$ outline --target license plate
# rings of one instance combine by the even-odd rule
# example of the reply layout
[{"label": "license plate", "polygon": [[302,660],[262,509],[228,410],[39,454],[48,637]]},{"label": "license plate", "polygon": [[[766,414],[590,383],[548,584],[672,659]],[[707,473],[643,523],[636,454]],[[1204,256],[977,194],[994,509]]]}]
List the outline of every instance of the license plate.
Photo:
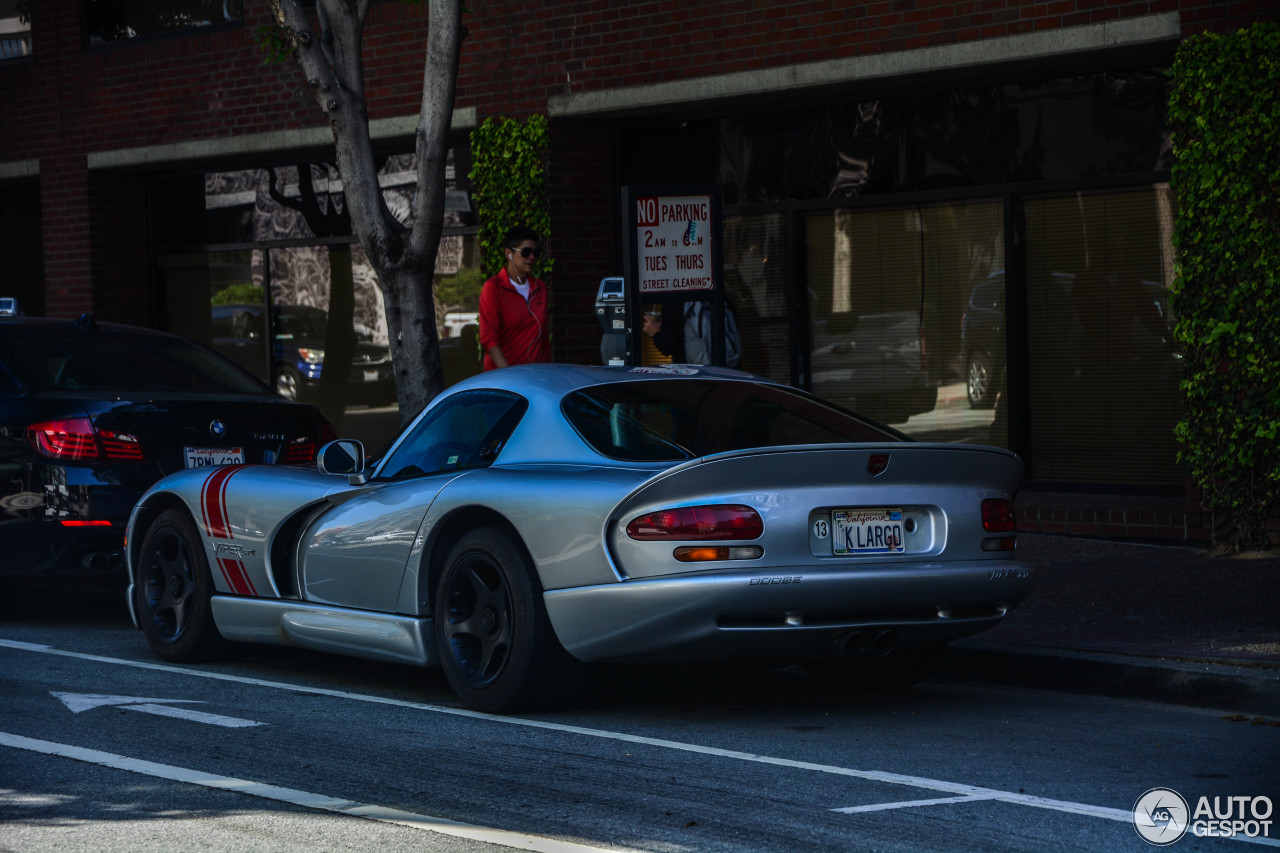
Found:
[{"label": "license plate", "polygon": [[906,549],[903,526],[903,514],[901,508],[868,508],[864,509],[842,509],[832,511],[833,553],[839,555],[883,553],[904,553]]},{"label": "license plate", "polygon": [[244,464],[244,451],[242,447],[222,448],[211,448],[185,447],[186,468],[201,468]]},{"label": "license plate", "polygon": [[367,383],[376,382],[378,381],[378,370],[363,370],[363,381]]}]

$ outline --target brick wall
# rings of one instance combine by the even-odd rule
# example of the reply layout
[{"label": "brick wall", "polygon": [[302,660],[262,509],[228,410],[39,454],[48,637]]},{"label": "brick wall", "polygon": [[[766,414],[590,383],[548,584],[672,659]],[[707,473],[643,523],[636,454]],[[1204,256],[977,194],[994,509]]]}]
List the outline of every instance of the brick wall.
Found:
[{"label": "brick wall", "polygon": [[[675,0],[615,0],[488,2],[473,3],[463,19],[470,32],[463,47],[456,106],[475,108],[479,118],[544,111],[550,95],[666,82],[709,74],[769,68],[817,60],[902,50],[1178,11],[1187,35],[1208,28],[1223,31],[1280,15],[1273,0],[1157,0],[1153,2],[969,0],[879,0],[841,3],[744,0],[692,3]],[[301,128],[324,127],[313,96],[294,65],[265,66],[254,30],[268,22],[265,3],[249,2],[242,26],[81,49],[80,0],[42,0],[32,5],[33,59],[0,65],[0,96],[5,104],[0,163],[39,159],[49,314],[70,316],[94,306],[95,253],[90,251],[89,192],[85,172],[88,153]],[[366,32],[367,89],[371,119],[416,114],[421,96],[427,4],[374,3]],[[591,277],[598,279],[615,250],[600,253],[589,244],[563,257],[561,288],[582,300]],[[556,192],[575,193],[605,166],[582,159],[591,151],[557,152],[553,168],[571,173],[553,177]],[[573,217],[578,209],[604,211],[613,199],[583,201],[585,195],[552,200],[558,215]],[[556,224],[557,234],[580,234],[594,242],[599,219]],[[575,351],[582,322],[562,334],[566,354]]]},{"label": "brick wall", "polygon": [[147,182],[132,174],[116,172],[95,172],[90,174],[88,193],[92,226],[91,243],[93,313],[100,319],[146,326],[154,325],[153,321],[148,273],[150,266],[148,236]]},{"label": "brick wall", "polygon": [[593,308],[600,279],[619,272],[619,201],[612,193],[615,182],[613,159],[612,131],[598,124],[585,122],[556,122],[551,127],[549,174],[552,232],[549,248],[555,260],[552,288],[555,336],[553,343],[555,360],[583,363],[599,363],[601,330]]}]

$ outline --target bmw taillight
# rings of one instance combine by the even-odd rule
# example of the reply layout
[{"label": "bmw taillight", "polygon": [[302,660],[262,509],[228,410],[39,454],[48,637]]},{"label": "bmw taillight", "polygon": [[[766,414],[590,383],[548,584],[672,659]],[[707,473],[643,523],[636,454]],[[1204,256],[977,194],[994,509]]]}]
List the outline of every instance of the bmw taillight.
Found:
[{"label": "bmw taillight", "polygon": [[309,464],[314,461],[317,449],[316,441],[312,437],[304,435],[290,440],[286,445],[280,460],[280,464],[291,465]]},{"label": "bmw taillight", "polygon": [[103,453],[108,459],[128,461],[140,461],[144,458],[138,438],[134,435],[105,430],[100,430],[98,434]]},{"label": "bmw taillight", "polygon": [[669,509],[645,514],[634,519],[625,527],[629,537],[640,541],[666,540],[749,540],[758,538],[763,532],[763,520],[753,508],[743,505],[705,505]]},{"label": "bmw taillight", "polygon": [[32,424],[27,429],[29,441],[37,453],[50,458],[68,461],[97,461],[101,460],[142,461],[144,457],[138,437],[129,434],[106,430],[97,431],[88,418],[72,418]]},{"label": "bmw taillight", "polygon": [[27,430],[29,440],[36,452],[50,458],[72,461],[99,459],[99,454],[95,434],[90,421],[86,418],[51,421],[30,425]]}]

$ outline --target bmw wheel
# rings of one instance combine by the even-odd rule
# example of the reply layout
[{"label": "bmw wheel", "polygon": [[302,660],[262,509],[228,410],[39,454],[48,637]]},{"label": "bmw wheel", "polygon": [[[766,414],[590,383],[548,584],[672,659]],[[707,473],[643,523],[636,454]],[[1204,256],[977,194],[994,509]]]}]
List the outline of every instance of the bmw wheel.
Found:
[{"label": "bmw wheel", "polygon": [[174,662],[215,658],[224,652],[226,644],[213,621],[211,601],[214,588],[203,546],[193,522],[187,514],[179,510],[167,510],[159,515],[146,531],[138,556],[135,584],[135,605],[141,627],[151,647],[163,659]]},{"label": "bmw wheel", "polygon": [[453,546],[437,584],[433,610],[436,639],[445,675],[456,693],[468,705],[480,711],[495,712],[556,704],[568,696],[579,679],[582,664],[567,653],[556,638],[543,602],[541,585],[522,545],[502,526],[492,525],[469,531]]}]

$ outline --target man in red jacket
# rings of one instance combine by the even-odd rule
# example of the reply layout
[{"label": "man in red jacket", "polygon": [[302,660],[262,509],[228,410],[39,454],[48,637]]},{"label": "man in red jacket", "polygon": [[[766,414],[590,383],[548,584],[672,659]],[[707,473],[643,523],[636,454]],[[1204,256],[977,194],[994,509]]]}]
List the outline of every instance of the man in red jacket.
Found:
[{"label": "man in red jacket", "polygon": [[538,234],[528,227],[516,227],[507,232],[503,242],[506,265],[499,273],[485,282],[480,295],[479,310],[479,337],[484,353],[484,368],[488,370],[524,363],[547,362],[551,360],[548,314],[548,292],[546,283],[531,274],[540,253]]}]

